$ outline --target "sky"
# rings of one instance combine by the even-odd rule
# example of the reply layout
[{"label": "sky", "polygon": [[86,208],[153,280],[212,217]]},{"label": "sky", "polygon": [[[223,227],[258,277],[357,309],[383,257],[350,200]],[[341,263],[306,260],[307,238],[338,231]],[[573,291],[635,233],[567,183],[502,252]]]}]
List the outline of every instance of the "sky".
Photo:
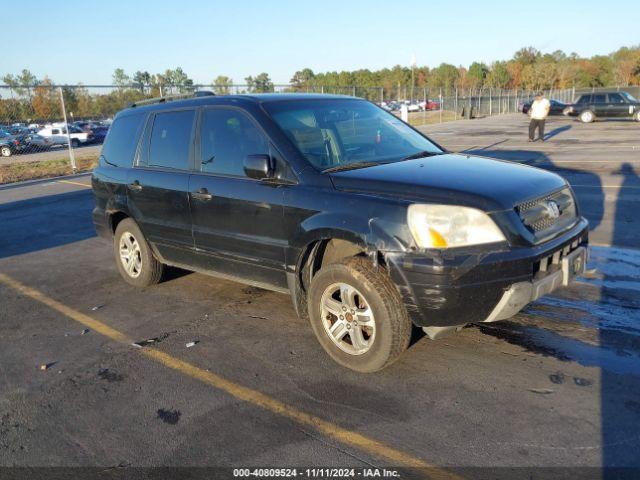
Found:
[{"label": "sky", "polygon": [[180,66],[197,83],[209,83],[218,75],[227,75],[237,83],[244,83],[245,76],[268,72],[275,83],[287,83],[295,71],[307,67],[317,72],[391,67],[397,64],[409,65],[414,54],[418,65],[436,66],[443,62],[466,66],[475,61],[507,60],[521,47],[532,46],[544,52],[560,49],[586,56],[609,53],[621,47],[640,44],[640,0],[611,0],[607,2],[562,0],[511,1],[329,0],[229,0],[149,1],[145,0],[59,1],[30,0],[27,17],[22,1],[0,0],[4,18],[11,18],[1,28],[0,76],[27,68],[40,79],[47,75],[57,83],[110,84],[114,69],[123,68],[129,75],[140,69],[155,73]]}]

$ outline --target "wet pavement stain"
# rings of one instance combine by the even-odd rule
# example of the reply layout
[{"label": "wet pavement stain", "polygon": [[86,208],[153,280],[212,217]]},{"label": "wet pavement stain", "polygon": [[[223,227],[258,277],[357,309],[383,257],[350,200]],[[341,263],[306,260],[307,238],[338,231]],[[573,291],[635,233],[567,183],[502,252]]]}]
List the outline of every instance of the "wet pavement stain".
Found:
[{"label": "wet pavement stain", "polygon": [[105,380],[111,383],[114,382],[120,382],[124,380],[125,376],[117,373],[108,369],[102,369],[98,371],[98,376],[103,380]]},{"label": "wet pavement stain", "polygon": [[[544,356],[550,356],[564,362],[573,361],[587,367],[597,367],[616,374],[640,376],[640,297],[637,293],[640,289],[640,251],[629,249],[593,247],[590,268],[595,268],[597,279],[593,280],[580,279],[567,290],[543,297],[524,309],[521,316],[509,321],[475,325],[481,332],[521,347],[527,351]],[[566,380],[560,371],[549,375],[549,381],[558,385]],[[575,377],[572,383],[584,388],[592,384],[592,380]],[[620,284],[625,281],[625,288]]]},{"label": "wet pavement stain", "polygon": [[550,381],[555,384],[563,384],[565,379],[565,377],[563,373],[562,372],[558,372],[554,374],[550,374],[549,377]]},{"label": "wet pavement stain", "polygon": [[575,385],[585,387],[585,386],[589,386],[593,384],[592,380],[580,377],[573,377],[573,382],[574,380]]},{"label": "wet pavement stain", "polygon": [[544,356],[553,357],[563,362],[574,361],[585,367],[598,367],[619,374],[628,374],[640,377],[640,355],[636,352],[607,347],[608,341],[604,341],[602,345],[594,345],[575,339],[567,337],[553,331],[542,328],[526,326],[512,321],[503,321],[492,324],[477,324],[476,326],[483,334],[492,336],[523,348],[527,351]]},{"label": "wet pavement stain", "polygon": [[176,425],[179,421],[182,413],[178,410],[173,410],[157,409],[157,418],[161,419],[165,423],[172,425]]},{"label": "wet pavement stain", "polygon": [[478,324],[476,325],[480,332],[505,341],[511,344],[523,347],[527,351],[545,356],[551,356],[563,361],[569,361],[573,359],[570,356],[549,345],[546,345],[542,342],[535,342],[534,327],[526,327],[510,321],[503,321],[503,322],[492,324]]}]

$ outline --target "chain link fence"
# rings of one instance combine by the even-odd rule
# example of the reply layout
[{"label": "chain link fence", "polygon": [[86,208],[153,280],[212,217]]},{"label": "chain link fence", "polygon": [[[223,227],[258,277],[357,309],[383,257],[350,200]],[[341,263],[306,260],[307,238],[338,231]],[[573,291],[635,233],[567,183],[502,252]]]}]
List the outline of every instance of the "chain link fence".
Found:
[{"label": "chain link fence", "polygon": [[[54,85],[43,83],[37,85],[9,86],[0,84],[0,184],[30,175],[34,178],[91,169],[99,154],[100,146],[108,131],[111,120],[118,111],[135,102],[152,98],[179,95],[189,95],[201,90],[208,90],[220,95],[260,93],[304,93],[337,94],[360,97],[376,103],[399,116],[403,104],[409,109],[408,119],[411,124],[417,125],[522,112],[522,106],[533,99],[536,92],[490,88],[458,88],[440,89],[404,86],[320,86],[314,85],[296,86],[287,84],[245,85],[147,85],[137,84],[116,86],[110,85]],[[640,97],[640,87],[545,90],[546,97],[570,104],[574,102],[581,94],[607,90],[627,91],[636,98]],[[18,164],[34,163],[31,174],[27,166],[20,167],[23,171],[16,177],[5,167]],[[35,162],[40,162],[47,166],[36,171]]]}]

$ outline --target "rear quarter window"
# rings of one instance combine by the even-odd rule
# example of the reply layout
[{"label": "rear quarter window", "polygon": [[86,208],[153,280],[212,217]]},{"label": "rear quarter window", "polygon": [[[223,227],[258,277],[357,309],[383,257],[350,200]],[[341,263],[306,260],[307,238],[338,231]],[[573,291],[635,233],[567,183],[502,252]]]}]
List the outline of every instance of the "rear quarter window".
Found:
[{"label": "rear quarter window", "polygon": [[116,118],[110,128],[102,150],[102,155],[109,164],[121,167],[131,167],[132,165],[141,127],[145,117],[144,113],[140,113]]}]

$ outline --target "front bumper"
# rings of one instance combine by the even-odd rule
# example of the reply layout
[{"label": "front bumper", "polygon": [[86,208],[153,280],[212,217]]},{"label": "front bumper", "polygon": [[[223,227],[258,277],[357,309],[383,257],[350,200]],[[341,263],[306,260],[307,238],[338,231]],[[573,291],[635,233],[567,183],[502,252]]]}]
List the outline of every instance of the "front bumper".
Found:
[{"label": "front bumper", "polygon": [[577,251],[588,246],[588,222],[581,217],[573,227],[556,238],[535,246],[514,248],[506,247],[500,251],[487,252],[477,248],[462,252],[437,252],[431,256],[421,252],[385,252],[385,259],[389,267],[391,277],[401,294],[406,308],[414,324],[423,327],[444,327],[509,318],[532,301],[564,284],[562,262]]}]

